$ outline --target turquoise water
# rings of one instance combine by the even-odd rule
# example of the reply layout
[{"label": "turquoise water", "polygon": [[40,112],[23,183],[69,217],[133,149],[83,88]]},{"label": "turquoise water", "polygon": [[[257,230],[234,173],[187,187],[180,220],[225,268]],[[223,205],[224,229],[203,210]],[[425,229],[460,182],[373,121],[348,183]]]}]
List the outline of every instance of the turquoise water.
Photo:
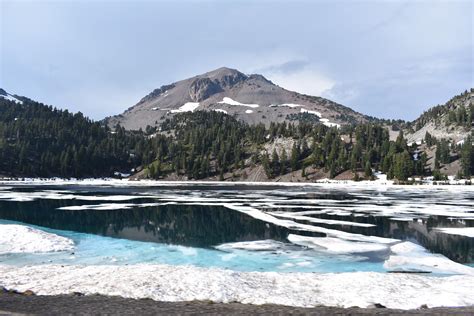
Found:
[{"label": "turquoise water", "polygon": [[[319,187],[290,187],[286,188],[241,186],[223,187],[208,185],[185,187],[164,187],[40,186],[26,186],[0,187],[0,224],[13,223],[32,227],[71,239],[75,244],[75,251],[37,254],[0,254],[0,263],[22,266],[51,263],[69,265],[130,265],[139,263],[200,266],[242,271],[321,272],[386,271],[383,265],[390,255],[389,248],[361,253],[356,244],[337,244],[338,240],[319,240],[326,243],[327,249],[298,242],[290,243],[287,238],[290,234],[302,237],[325,237],[324,229],[332,231],[330,237],[348,233],[365,238],[380,237],[413,242],[436,254],[441,254],[459,263],[474,265],[474,238],[441,233],[435,227],[473,227],[473,192],[457,190],[438,192],[437,188],[428,190],[408,190],[392,188],[384,190]],[[246,213],[240,206],[254,208],[259,215]],[[290,221],[290,225],[277,224],[276,220]],[[238,250],[234,244],[246,242],[247,249],[240,244]],[[261,216],[270,213],[270,220]]]},{"label": "turquoise water", "polygon": [[0,224],[19,224],[31,227],[72,239],[75,244],[74,252],[39,253],[35,254],[14,254],[0,255],[0,264],[8,264],[24,266],[28,265],[47,264],[122,265],[142,263],[180,265],[192,265],[202,267],[214,267],[239,271],[267,271],[290,272],[338,272],[361,271],[385,271],[381,261],[377,262],[370,261],[365,257],[342,255],[329,255],[289,244],[285,245],[279,249],[274,249],[267,251],[255,251],[239,250],[225,251],[209,248],[189,247],[151,242],[145,242],[114,238],[91,234],[52,229],[33,225],[27,225],[19,222],[0,220]]}]

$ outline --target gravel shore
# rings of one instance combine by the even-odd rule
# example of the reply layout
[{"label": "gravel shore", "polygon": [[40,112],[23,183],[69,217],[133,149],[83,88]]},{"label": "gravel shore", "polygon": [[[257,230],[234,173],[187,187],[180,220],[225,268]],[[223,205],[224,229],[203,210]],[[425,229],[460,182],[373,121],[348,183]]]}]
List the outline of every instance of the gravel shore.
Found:
[{"label": "gravel shore", "polygon": [[421,309],[417,310],[402,310],[386,309],[380,306],[372,308],[344,308],[326,307],[302,308],[274,305],[248,305],[236,303],[225,304],[199,301],[185,302],[162,302],[145,299],[138,300],[119,297],[95,295],[91,296],[73,295],[41,296],[4,292],[0,294],[0,315],[90,315],[94,314],[123,315],[240,315],[474,315],[474,307]]}]

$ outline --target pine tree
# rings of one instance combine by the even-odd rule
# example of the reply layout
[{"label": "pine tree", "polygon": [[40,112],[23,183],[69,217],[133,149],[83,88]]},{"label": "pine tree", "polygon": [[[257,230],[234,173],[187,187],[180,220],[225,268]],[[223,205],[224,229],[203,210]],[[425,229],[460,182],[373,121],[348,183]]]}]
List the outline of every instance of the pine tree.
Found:
[{"label": "pine tree", "polygon": [[280,175],[282,175],[286,174],[288,166],[288,159],[287,154],[285,149],[283,149],[280,160]]},{"label": "pine tree", "polygon": [[297,143],[293,143],[293,147],[292,148],[290,165],[292,171],[295,171],[299,169],[300,153],[299,147],[295,144]]},{"label": "pine tree", "polygon": [[279,174],[281,169],[279,157],[275,148],[272,153],[271,165],[272,165],[271,169],[271,173],[272,177],[273,177]]},{"label": "pine tree", "polygon": [[272,169],[271,169],[269,160],[268,153],[265,152],[262,156],[262,166],[264,170],[266,175],[268,178],[272,178]]},{"label": "pine tree", "polygon": [[473,171],[474,159],[474,155],[471,137],[467,137],[469,138],[466,138],[462,147],[461,154],[461,159],[462,173],[465,178],[470,178],[472,175]]},{"label": "pine tree", "polygon": [[365,165],[365,176],[368,178],[372,177],[373,173],[372,172],[371,165],[369,161],[367,161]]}]

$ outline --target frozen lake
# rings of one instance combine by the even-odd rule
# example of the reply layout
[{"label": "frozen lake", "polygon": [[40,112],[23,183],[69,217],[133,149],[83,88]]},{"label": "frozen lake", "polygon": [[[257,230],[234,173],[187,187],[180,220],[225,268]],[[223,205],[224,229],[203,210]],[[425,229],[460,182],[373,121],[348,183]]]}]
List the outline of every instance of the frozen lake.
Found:
[{"label": "frozen lake", "polygon": [[[462,276],[469,278],[474,277],[474,189],[468,186],[424,187],[317,185],[229,185],[176,183],[172,184],[135,185],[115,183],[90,184],[72,183],[8,183],[0,184],[0,267],[11,277],[0,280],[0,284],[24,284],[32,276],[26,272],[34,268],[47,274],[58,265],[72,269],[79,266],[91,269],[134,269],[141,266],[183,269],[215,269],[216,273],[247,273],[252,272],[277,273],[285,278],[295,277],[309,273],[351,273],[354,277],[362,273],[379,273],[384,278],[416,278],[449,280]],[[306,305],[302,303],[290,302],[289,305]],[[405,274],[393,272],[413,272]]]}]

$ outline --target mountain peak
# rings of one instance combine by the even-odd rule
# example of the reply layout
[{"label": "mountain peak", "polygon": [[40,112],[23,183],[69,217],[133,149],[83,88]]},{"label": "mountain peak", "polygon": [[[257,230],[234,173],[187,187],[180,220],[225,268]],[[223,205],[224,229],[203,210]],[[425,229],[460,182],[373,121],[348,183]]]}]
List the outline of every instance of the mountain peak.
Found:
[{"label": "mountain peak", "polygon": [[323,98],[304,95],[279,87],[260,74],[247,75],[235,69],[225,67],[221,67],[214,70],[185,79],[156,89],[139,101],[135,106],[131,107],[122,114],[109,119],[108,122],[112,127],[118,123],[128,129],[135,129],[144,128],[148,125],[157,126],[170,117],[177,113],[199,110],[204,111],[216,111],[228,114],[250,124],[255,124],[298,120],[302,117],[309,120],[318,121],[327,126],[337,126],[367,120],[363,115],[339,104]]},{"label": "mountain peak", "polygon": [[243,73],[235,69],[227,67],[221,67],[214,70],[207,72],[200,76],[203,76],[211,78],[211,77],[214,78],[225,76],[230,76],[228,75],[234,76],[238,75],[241,76],[245,76]]}]

